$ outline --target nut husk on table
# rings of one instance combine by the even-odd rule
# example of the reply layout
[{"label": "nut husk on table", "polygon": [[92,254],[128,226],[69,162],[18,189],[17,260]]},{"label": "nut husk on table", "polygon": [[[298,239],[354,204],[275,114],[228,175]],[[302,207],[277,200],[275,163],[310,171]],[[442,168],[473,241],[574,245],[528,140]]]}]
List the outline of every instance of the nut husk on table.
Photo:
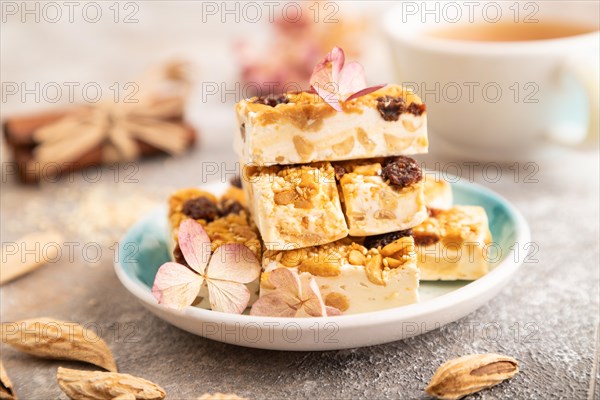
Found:
[{"label": "nut husk on table", "polygon": [[448,361],[439,367],[425,390],[429,394],[440,399],[459,399],[465,396],[496,385],[504,381],[513,377],[519,370],[517,361],[512,357],[496,354],[472,354]]},{"label": "nut husk on table", "polygon": [[0,360],[0,400],[16,400],[17,398],[13,389],[12,384],[5,370],[3,364]]},{"label": "nut husk on table", "polygon": [[105,341],[77,323],[57,320],[49,318],[36,318],[9,323],[3,323],[1,327],[2,335],[2,341],[23,352],[36,356],[49,359],[70,360],[85,362],[96,365],[110,371],[117,371],[117,366],[111,351]]},{"label": "nut husk on table", "polygon": [[[37,232],[31,233],[21,238],[15,242],[2,244],[2,248],[3,258],[0,272],[0,286],[29,273],[35,270],[48,262],[56,258],[61,250],[60,245],[63,241],[60,233],[53,231],[48,231],[44,232]],[[25,249],[35,249],[34,252],[25,251]],[[15,245],[18,250],[13,252]]]},{"label": "nut husk on table", "polygon": [[114,399],[141,400],[160,400],[166,398],[166,392],[159,386],[147,380],[127,374],[113,372],[91,371],[83,371],[59,367],[57,373],[57,380],[60,387],[67,396],[73,400],[110,400]]}]

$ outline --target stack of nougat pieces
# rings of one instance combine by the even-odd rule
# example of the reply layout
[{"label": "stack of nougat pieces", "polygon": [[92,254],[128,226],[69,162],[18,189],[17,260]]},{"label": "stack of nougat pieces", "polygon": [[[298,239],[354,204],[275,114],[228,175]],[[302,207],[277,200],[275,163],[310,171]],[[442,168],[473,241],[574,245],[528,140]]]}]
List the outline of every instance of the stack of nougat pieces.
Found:
[{"label": "stack of nougat pieces", "polygon": [[433,177],[427,179],[419,164],[409,156],[428,152],[425,106],[416,95],[396,85],[388,85],[380,90],[343,103],[343,111],[338,112],[313,93],[305,92],[253,98],[241,101],[236,106],[239,128],[235,145],[242,163],[242,183],[248,209],[261,237],[263,274],[260,290],[261,295],[272,291],[265,276],[275,268],[293,268],[299,273],[309,273],[315,277],[326,304],[350,314],[396,307],[417,302],[419,279],[439,280],[476,279],[487,272],[487,262],[476,255],[467,259],[445,256],[449,251],[454,255],[463,251],[467,242],[479,243],[471,251],[478,253],[491,240],[485,211],[478,207],[452,207],[452,194],[449,184]]}]

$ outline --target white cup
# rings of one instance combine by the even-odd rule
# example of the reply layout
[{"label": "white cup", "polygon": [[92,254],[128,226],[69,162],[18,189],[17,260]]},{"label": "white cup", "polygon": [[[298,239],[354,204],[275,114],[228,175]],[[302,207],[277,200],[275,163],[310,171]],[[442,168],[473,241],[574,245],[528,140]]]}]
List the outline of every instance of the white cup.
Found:
[{"label": "white cup", "polygon": [[[500,161],[537,158],[554,146],[550,144],[575,145],[598,135],[599,86],[599,3],[595,1],[487,2],[417,2],[405,1],[384,16],[384,28],[390,43],[398,81],[416,92],[427,105],[431,148],[465,158]],[[560,23],[591,27],[586,33],[572,36],[538,40],[492,41],[456,40],[431,34],[461,24],[515,23]]]}]

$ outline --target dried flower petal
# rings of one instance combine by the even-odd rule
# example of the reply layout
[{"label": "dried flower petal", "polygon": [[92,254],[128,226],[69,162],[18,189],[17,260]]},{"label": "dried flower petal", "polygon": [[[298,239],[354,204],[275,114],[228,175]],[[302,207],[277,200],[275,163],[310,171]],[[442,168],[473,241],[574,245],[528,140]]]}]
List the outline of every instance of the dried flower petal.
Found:
[{"label": "dried flower petal", "polygon": [[341,315],[340,311],[332,307],[326,307],[322,297],[317,283],[313,276],[307,273],[299,274],[294,270],[286,268],[278,268],[269,273],[269,283],[275,287],[274,291],[260,297],[253,305],[250,314],[260,316],[289,317],[318,317],[330,315]]},{"label": "dried flower petal", "polygon": [[229,313],[240,314],[246,309],[250,298],[250,293],[247,287],[241,283],[229,281],[207,279],[209,298],[212,310]]},{"label": "dried flower petal", "polygon": [[159,303],[168,307],[181,310],[192,304],[206,279],[211,307],[215,311],[241,314],[249,303],[250,293],[245,284],[256,280],[259,276],[261,267],[258,260],[252,251],[244,245],[231,243],[220,245],[211,257],[211,242],[205,230],[199,223],[192,219],[186,219],[181,223],[178,234],[179,240],[179,245],[184,257],[190,268],[178,263],[168,262],[162,265],[157,272],[152,290],[154,296]]},{"label": "dried flower petal", "polygon": [[[333,108],[337,111],[341,111],[343,110],[339,103],[339,99],[337,95],[337,86],[331,84],[322,88],[315,86],[313,88],[320,97]],[[334,90],[329,91],[324,88],[331,88]]]},{"label": "dried flower petal", "polygon": [[379,84],[381,85],[377,85],[365,88],[356,92],[344,100],[346,101],[350,101],[376,91],[386,86],[385,84]]},{"label": "dried flower petal", "polygon": [[294,271],[287,268],[277,268],[269,273],[268,279],[271,284],[279,291],[284,292],[297,297],[299,296],[301,282],[298,273]]},{"label": "dried flower petal", "polygon": [[295,297],[284,292],[277,291],[262,296],[254,303],[250,311],[250,315],[259,316],[286,317],[292,318],[296,316],[299,300]]},{"label": "dried flower petal", "polygon": [[316,280],[310,274],[301,274],[300,277],[301,296],[300,298],[303,304],[302,309],[310,316],[317,317],[326,316],[327,314],[323,300]]},{"label": "dried flower petal", "polygon": [[326,307],[327,316],[336,316],[343,315],[343,312],[337,308],[330,306],[326,306],[325,309]]},{"label": "dried flower petal", "polygon": [[211,251],[210,238],[204,229],[201,224],[192,219],[185,219],[181,224],[178,231],[178,236],[179,246],[189,266],[200,274],[204,274],[207,265],[210,257]]},{"label": "dried flower petal", "polygon": [[160,267],[156,275],[152,289],[152,293],[159,303],[171,308],[180,310],[192,304],[199,292],[204,279],[199,275],[182,265],[174,262],[167,262]]},{"label": "dried flower petal", "polygon": [[363,67],[360,63],[353,61],[345,65],[342,70],[337,81],[339,85],[340,91],[342,95],[350,93],[354,93],[362,90],[367,87],[365,72]]},{"label": "dried flower petal", "polygon": [[216,279],[244,283],[249,283],[257,279],[260,273],[261,268],[258,260],[255,255],[249,248],[241,244],[229,243],[219,246],[212,256],[207,272],[207,278],[211,280]]},{"label": "dried flower petal", "polygon": [[386,85],[380,85],[367,87],[366,79],[364,69],[360,63],[353,61],[344,66],[345,58],[342,48],[334,47],[331,52],[326,55],[324,59],[315,66],[313,73],[310,79],[310,85],[320,97],[338,111],[343,111],[339,101],[343,102],[358,98],[379,89]]},{"label": "dried flower petal", "polygon": [[335,46],[314,68],[310,81],[310,85],[313,86],[318,83],[323,84],[334,82],[337,82],[339,78],[345,62],[345,55],[342,49]]}]

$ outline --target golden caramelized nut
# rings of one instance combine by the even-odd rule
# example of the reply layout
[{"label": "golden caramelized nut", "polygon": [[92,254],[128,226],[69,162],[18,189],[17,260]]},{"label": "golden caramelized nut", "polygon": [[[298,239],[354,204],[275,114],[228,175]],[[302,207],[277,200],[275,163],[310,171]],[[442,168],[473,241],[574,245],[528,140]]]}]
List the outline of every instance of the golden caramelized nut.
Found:
[{"label": "golden caramelized nut", "polygon": [[355,140],[353,136],[349,136],[349,137],[342,141],[332,146],[332,148],[335,154],[339,156],[343,156],[351,152],[355,144]]},{"label": "golden caramelized nut", "polygon": [[301,198],[294,201],[294,205],[296,208],[305,209],[309,209],[313,208],[311,201],[303,198]]},{"label": "golden caramelized nut", "polygon": [[386,263],[388,267],[394,269],[399,267],[404,264],[404,260],[399,260],[395,258],[389,257],[385,257],[384,259],[384,263]]},{"label": "golden caramelized nut", "polygon": [[381,164],[379,163],[373,163],[371,164],[359,165],[355,166],[352,170],[352,174],[353,173],[366,176],[378,176],[381,170]]},{"label": "golden caramelized nut", "polygon": [[353,265],[360,266],[365,265],[366,261],[366,257],[358,250],[354,249],[349,252],[348,259],[349,263]]},{"label": "golden caramelized nut", "polygon": [[309,198],[314,196],[317,192],[319,188],[318,182],[320,171],[314,174],[309,173],[305,170],[303,170],[300,177],[300,181],[298,186],[303,189],[302,192],[305,196]]},{"label": "golden caramelized nut", "polygon": [[274,200],[277,205],[285,205],[290,204],[295,201],[294,200],[298,194],[294,191],[290,190],[286,190],[274,194]]},{"label": "golden caramelized nut", "polygon": [[374,150],[376,146],[375,142],[371,139],[369,137],[367,133],[364,129],[359,127],[358,129],[357,127],[357,137],[359,142],[369,153],[373,151]]},{"label": "golden caramelized nut", "polygon": [[349,308],[350,304],[349,298],[345,295],[341,293],[335,292],[330,292],[325,298],[325,305],[336,308],[343,312]]},{"label": "golden caramelized nut", "polygon": [[317,276],[326,277],[330,277],[337,276],[341,274],[340,264],[340,260],[335,258],[322,255],[315,255],[309,257],[302,261],[298,268],[300,272],[307,272],[313,275]]},{"label": "golden caramelized nut", "polygon": [[353,212],[351,216],[354,220],[359,221],[364,221],[366,218],[366,213],[362,212]]},{"label": "golden caramelized nut", "polygon": [[411,236],[406,236],[400,238],[389,244],[385,246],[381,249],[381,254],[386,257],[389,257],[397,253],[400,255],[407,254],[414,252],[414,242]]},{"label": "golden caramelized nut", "polygon": [[375,284],[384,286],[386,284],[383,275],[383,259],[381,254],[375,254],[367,258],[365,271],[370,282]]},{"label": "golden caramelized nut", "polygon": [[382,210],[377,210],[374,215],[374,218],[380,220],[385,219],[392,220],[396,218],[396,216],[393,211],[384,209],[380,209]]},{"label": "golden caramelized nut", "polygon": [[417,119],[403,119],[402,122],[403,126],[406,130],[410,132],[414,132],[418,130],[424,123],[424,119],[420,118],[415,118]]},{"label": "golden caramelized nut", "polygon": [[292,138],[294,146],[297,152],[302,159],[308,159],[314,151],[314,146],[311,142],[304,138],[296,135]]},{"label": "golden caramelized nut", "polygon": [[295,267],[299,266],[302,261],[307,258],[307,254],[305,249],[295,249],[287,251],[281,252],[282,256],[280,261],[284,266],[289,267]]}]

